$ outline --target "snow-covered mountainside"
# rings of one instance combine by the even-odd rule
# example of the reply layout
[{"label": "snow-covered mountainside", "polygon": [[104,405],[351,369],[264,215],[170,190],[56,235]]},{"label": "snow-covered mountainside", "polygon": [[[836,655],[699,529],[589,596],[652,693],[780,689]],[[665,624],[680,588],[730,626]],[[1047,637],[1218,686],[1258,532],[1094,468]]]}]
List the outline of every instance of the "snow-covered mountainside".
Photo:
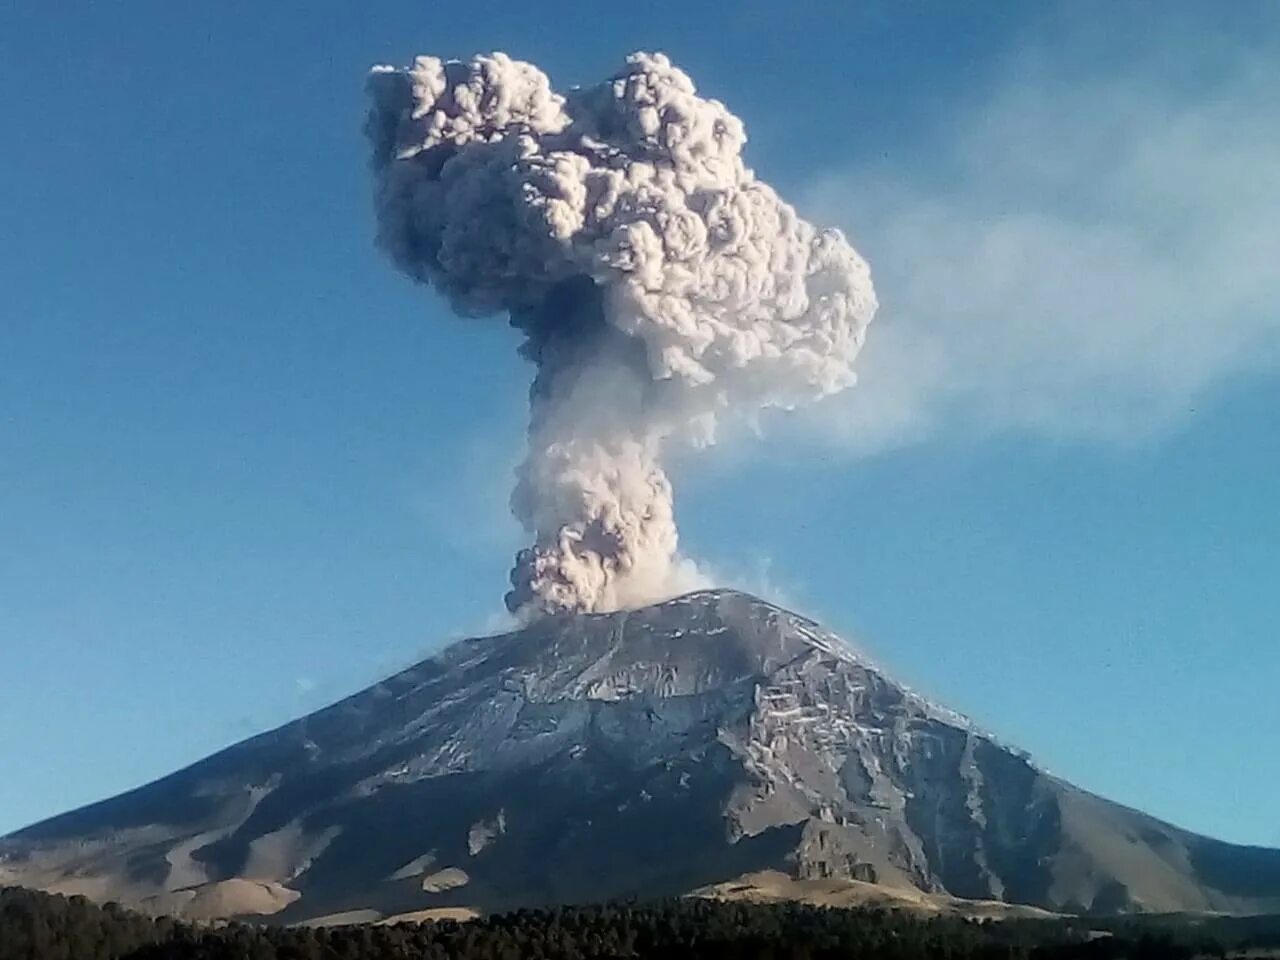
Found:
[{"label": "snow-covered mountainside", "polygon": [[324,710],[244,742],[138,790],[41,823],[0,840],[0,880],[199,917],[270,914],[284,922],[359,910],[354,916],[378,916],[463,906],[482,911],[531,904],[682,893],[758,871],[780,871],[800,880],[843,878],[966,898],[1002,900],[1067,911],[1280,910],[1280,851],[1235,847],[1200,837],[1083,792],[1038,770],[1027,758],[889,679],[839,639],[808,620],[736,591],[707,591],[628,613],[551,617],[508,635],[460,641],[442,653]]}]

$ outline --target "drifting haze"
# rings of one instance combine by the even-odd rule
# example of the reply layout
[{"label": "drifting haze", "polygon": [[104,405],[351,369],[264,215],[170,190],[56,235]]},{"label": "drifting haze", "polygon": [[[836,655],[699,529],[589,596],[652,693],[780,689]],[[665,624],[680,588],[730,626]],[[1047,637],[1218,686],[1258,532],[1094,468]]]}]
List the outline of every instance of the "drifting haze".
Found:
[{"label": "drifting haze", "polygon": [[698,97],[690,79],[661,55],[634,54],[620,73],[597,85],[557,95],[538,68],[495,53],[466,63],[419,56],[409,69],[375,68],[368,83],[373,102],[367,126],[373,153],[380,244],[405,275],[439,289],[463,315],[506,314],[525,337],[521,354],[535,364],[527,455],[518,469],[511,507],[534,541],[517,555],[507,606],[520,613],[609,610],[649,602],[700,584],[696,567],[679,556],[672,489],[661,462],[666,443],[711,444],[723,416],[751,417],[764,408],[791,408],[846,389],[876,303],[867,265],[837,231],[820,231],[802,219],[742,163],[743,124],[719,102]]},{"label": "drifting haze", "polygon": [[833,171],[806,197],[808,207],[857,224],[878,269],[878,285],[888,306],[868,349],[864,379],[850,401],[816,415],[820,434],[860,452],[874,452],[960,431],[1025,433],[1057,439],[1129,443],[1165,433],[1180,422],[1212,387],[1280,362],[1280,163],[1280,112],[1274,107],[1280,76],[1271,58],[1233,54],[1216,61],[1182,51],[1163,60],[1133,61],[1082,77],[1077,59],[1056,52],[1015,59],[987,92],[947,119],[936,139],[919,150],[934,166],[925,174],[906,163]]}]

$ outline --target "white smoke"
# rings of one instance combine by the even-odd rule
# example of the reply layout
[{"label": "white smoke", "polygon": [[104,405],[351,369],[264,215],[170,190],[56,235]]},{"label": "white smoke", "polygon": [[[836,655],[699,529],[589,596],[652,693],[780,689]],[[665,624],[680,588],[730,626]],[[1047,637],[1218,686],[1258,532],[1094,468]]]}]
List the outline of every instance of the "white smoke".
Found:
[{"label": "white smoke", "polygon": [[621,72],[600,84],[558,95],[538,68],[498,53],[465,63],[421,56],[407,69],[375,67],[368,83],[373,102],[366,129],[373,148],[379,242],[406,275],[435,287],[467,316],[505,312],[526,337],[522,353],[535,364],[528,455],[520,468],[511,507],[534,541],[517,555],[507,605],[522,613],[607,610],[649,602],[685,588],[691,566],[679,557],[671,486],[660,462],[667,442],[711,443],[718,418],[807,403],[852,385],[852,366],[877,305],[867,265],[837,231],[819,231],[802,219],[743,164],[744,126],[720,102],[698,97],[690,79],[661,55],[634,54]]}]

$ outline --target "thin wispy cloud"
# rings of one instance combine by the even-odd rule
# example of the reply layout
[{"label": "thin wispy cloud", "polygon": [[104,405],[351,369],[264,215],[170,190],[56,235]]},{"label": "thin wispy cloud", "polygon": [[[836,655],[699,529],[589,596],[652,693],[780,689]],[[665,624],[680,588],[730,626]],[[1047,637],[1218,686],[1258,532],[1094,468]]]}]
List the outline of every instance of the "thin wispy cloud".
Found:
[{"label": "thin wispy cloud", "polygon": [[929,162],[910,166],[860,166],[834,171],[812,187],[805,207],[847,227],[871,260],[883,308],[868,338],[859,387],[819,413],[821,434],[856,452],[874,452],[957,432],[978,436],[1013,432],[1059,440],[1140,443],[1175,430],[1198,405],[1229,380],[1280,367],[1280,112],[1274,104],[1280,76],[1274,60],[1254,55],[1230,59],[1199,77],[1170,76],[1168,58],[1090,75],[1069,57],[1021,55],[989,91],[955,116],[919,152]]}]

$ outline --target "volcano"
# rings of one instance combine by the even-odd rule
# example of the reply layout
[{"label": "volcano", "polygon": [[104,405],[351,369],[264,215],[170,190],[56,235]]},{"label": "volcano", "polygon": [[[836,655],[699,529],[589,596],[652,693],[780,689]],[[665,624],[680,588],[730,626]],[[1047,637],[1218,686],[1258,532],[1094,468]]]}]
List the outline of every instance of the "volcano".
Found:
[{"label": "volcano", "polygon": [[0,838],[0,883],[15,883],[189,917],[270,916],[273,921],[442,915],[558,903],[757,889],[767,877],[775,896],[803,896],[806,889],[872,890],[934,903],[950,898],[1023,904],[1059,912],[1280,911],[1280,851],[1219,843],[1092,795],[1040,770],[1029,757],[890,679],[862,654],[816,623],[740,592],[704,591],[631,612],[549,616],[512,633],[468,640],[325,709],[236,745],[147,786]]}]

